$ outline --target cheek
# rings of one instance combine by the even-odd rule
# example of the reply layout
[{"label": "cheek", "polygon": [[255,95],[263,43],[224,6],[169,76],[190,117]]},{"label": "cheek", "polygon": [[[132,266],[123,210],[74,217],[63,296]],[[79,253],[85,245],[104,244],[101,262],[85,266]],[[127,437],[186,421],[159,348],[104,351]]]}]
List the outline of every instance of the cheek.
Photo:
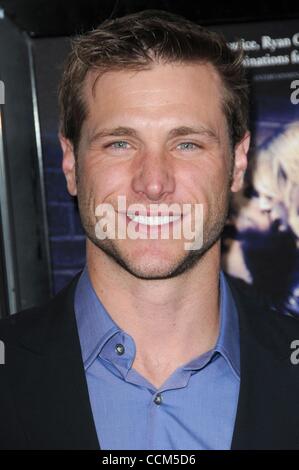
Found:
[{"label": "cheek", "polygon": [[181,174],[185,190],[192,194],[194,200],[200,202],[207,203],[221,199],[226,196],[229,184],[229,169],[225,163],[218,156],[219,164],[217,160],[201,162],[198,164],[190,166],[184,170]]},{"label": "cheek", "polygon": [[219,219],[220,220],[226,212],[229,200],[229,179],[228,170],[222,166],[213,166],[213,172],[211,168],[205,170],[203,169],[195,174],[195,171],[190,178],[192,182],[193,199],[203,204],[203,217],[204,223],[209,225]]},{"label": "cheek", "polygon": [[114,198],[118,195],[125,194],[128,178],[125,169],[119,166],[106,165],[102,163],[96,163],[92,162],[89,164],[82,165],[81,172],[82,177],[81,180],[81,188],[86,193],[92,193],[94,199],[97,204]]}]

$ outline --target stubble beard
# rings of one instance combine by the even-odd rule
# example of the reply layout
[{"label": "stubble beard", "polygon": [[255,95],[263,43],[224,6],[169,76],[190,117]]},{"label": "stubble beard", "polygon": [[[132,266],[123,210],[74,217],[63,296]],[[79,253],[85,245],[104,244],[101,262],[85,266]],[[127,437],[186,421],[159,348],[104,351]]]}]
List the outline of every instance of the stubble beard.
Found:
[{"label": "stubble beard", "polygon": [[[174,260],[172,264],[164,269],[156,268],[152,269],[148,266],[143,268],[139,266],[127,255],[121,251],[117,240],[107,239],[102,240],[96,237],[95,232],[96,219],[91,210],[94,205],[94,200],[93,193],[86,199],[85,193],[81,186],[79,178],[77,178],[78,196],[78,202],[82,226],[87,237],[95,247],[104,253],[115,263],[133,276],[140,279],[147,280],[160,280],[173,278],[188,272],[198,264],[220,238],[227,219],[231,200],[231,194],[230,187],[232,180],[233,165],[232,164],[229,176],[227,186],[222,194],[222,201],[212,215],[210,223],[204,225],[202,246],[198,249],[192,250],[184,250],[184,254]],[[79,174],[77,166],[76,174]]]},{"label": "stubble beard", "polygon": [[[102,240],[96,237],[95,232],[96,219],[85,215],[89,213],[90,207],[89,203],[79,204],[82,224],[87,237],[95,247],[103,252],[119,266],[132,275],[137,278],[147,280],[156,280],[169,279],[186,273],[197,265],[220,238],[227,219],[229,207],[230,194],[228,193],[223,207],[214,214],[211,221],[205,229],[204,225],[202,246],[198,249],[192,250],[184,250],[180,256],[175,256],[175,259],[164,267],[159,262],[153,266],[149,263],[139,263],[131,259],[130,254],[121,249],[121,243],[116,239],[106,239]],[[159,239],[154,242],[159,243]],[[134,239],[130,242],[134,243]],[[148,241],[144,240],[145,244]]]}]

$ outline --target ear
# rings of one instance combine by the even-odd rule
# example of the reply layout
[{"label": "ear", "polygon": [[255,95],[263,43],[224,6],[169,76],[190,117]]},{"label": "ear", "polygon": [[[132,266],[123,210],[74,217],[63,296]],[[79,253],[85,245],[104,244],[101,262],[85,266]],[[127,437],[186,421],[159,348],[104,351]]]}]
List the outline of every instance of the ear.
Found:
[{"label": "ear", "polygon": [[241,189],[243,185],[245,172],[248,164],[247,156],[250,144],[250,134],[251,133],[247,132],[239,143],[235,146],[235,153],[234,164],[233,175],[231,187],[231,192],[237,192]]},{"label": "ear", "polygon": [[60,132],[59,134],[59,138],[63,154],[62,168],[65,176],[69,193],[73,196],[77,196],[76,173],[76,162],[72,144],[69,139],[65,138]]}]

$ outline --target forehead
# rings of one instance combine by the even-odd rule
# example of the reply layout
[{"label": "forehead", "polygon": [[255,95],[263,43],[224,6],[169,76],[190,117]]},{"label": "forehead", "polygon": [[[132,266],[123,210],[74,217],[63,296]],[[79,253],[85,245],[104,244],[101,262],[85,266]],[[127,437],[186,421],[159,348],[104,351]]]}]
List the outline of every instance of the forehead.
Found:
[{"label": "forehead", "polygon": [[87,73],[83,88],[83,95],[87,106],[88,114],[87,119],[91,121],[117,117],[121,114],[123,119],[132,115],[152,118],[157,120],[173,117],[174,119],[186,117],[191,117],[213,121],[223,121],[224,117],[222,104],[224,95],[224,87],[222,81],[213,65],[206,63],[173,63],[169,64],[155,64],[146,70],[111,70],[101,74],[95,70]]}]

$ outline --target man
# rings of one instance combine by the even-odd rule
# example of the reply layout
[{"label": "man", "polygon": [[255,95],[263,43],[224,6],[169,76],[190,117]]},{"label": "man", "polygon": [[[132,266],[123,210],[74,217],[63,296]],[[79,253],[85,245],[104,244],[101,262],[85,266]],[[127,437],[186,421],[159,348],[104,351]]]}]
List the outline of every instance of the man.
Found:
[{"label": "man", "polygon": [[[221,37],[177,16],[161,11],[145,11],[104,23],[97,29],[75,40],[64,73],[59,93],[61,114],[60,139],[63,152],[63,169],[70,194],[77,196],[82,222],[87,236],[86,245],[87,262],[83,271],[53,299],[41,307],[17,314],[1,323],[1,337],[6,347],[6,361],[1,370],[1,446],[5,448],[166,449],[299,448],[298,414],[299,372],[291,345],[299,336],[298,322],[265,308],[263,302],[220,271],[220,237],[227,216],[230,194],[241,189],[250,137],[247,128],[247,86],[242,67],[242,53],[231,51]],[[174,229],[186,227],[189,220],[191,229],[176,237]]]}]

